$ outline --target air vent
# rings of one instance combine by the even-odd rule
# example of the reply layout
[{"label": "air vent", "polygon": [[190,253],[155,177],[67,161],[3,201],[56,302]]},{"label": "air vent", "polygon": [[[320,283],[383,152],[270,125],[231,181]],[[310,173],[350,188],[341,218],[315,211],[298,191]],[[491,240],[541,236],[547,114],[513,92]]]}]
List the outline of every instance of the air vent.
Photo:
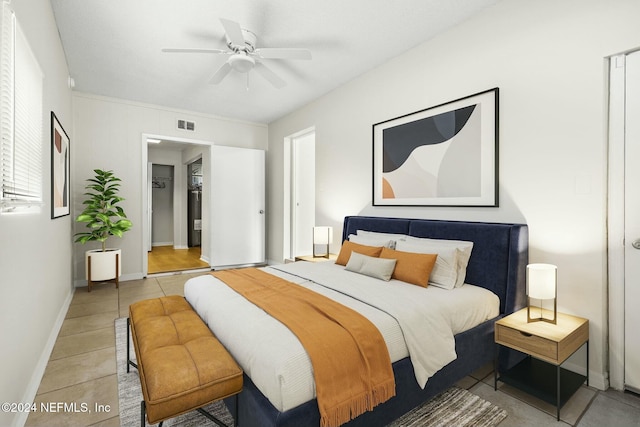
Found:
[{"label": "air vent", "polygon": [[195,122],[184,120],[178,119],[177,122],[177,128],[180,129],[190,131],[195,131]]}]

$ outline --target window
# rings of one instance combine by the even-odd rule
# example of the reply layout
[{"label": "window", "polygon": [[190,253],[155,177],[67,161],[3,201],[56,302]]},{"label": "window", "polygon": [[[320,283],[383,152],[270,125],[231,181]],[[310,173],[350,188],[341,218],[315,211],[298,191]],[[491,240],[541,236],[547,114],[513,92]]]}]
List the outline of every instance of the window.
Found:
[{"label": "window", "polygon": [[3,212],[8,212],[42,206],[42,139],[43,118],[42,108],[43,74],[17,22],[8,2],[3,1],[1,13],[0,54],[0,150],[1,183],[0,206]]}]

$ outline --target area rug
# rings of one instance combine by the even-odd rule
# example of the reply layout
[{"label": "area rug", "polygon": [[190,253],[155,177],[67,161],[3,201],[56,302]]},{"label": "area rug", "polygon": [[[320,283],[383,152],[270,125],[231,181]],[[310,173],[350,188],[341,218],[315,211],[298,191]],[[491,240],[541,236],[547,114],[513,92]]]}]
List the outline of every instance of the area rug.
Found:
[{"label": "area rug", "polygon": [[[427,402],[392,423],[387,427],[492,427],[497,425],[508,415],[505,411],[473,394],[466,390],[454,386]],[[120,412],[120,423],[122,427],[139,426],[141,416],[140,405],[142,394],[137,370],[131,366],[130,373],[126,372],[126,355],[127,327],[126,318],[119,318],[115,322],[117,370]],[[216,426],[213,422],[195,411],[164,421],[163,426],[185,427]],[[230,426],[233,421],[231,414],[222,402],[217,402],[203,408]],[[135,362],[135,355],[133,344],[131,344],[131,357]]]}]

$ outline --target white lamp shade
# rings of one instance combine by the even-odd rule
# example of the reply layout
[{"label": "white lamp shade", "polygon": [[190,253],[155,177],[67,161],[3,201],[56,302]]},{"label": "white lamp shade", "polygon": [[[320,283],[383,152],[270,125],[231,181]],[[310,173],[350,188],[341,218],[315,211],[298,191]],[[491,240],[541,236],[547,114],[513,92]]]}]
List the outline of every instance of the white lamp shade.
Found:
[{"label": "white lamp shade", "polygon": [[530,298],[541,299],[552,299],[556,298],[557,272],[557,267],[553,264],[531,264],[527,265],[527,294]]},{"label": "white lamp shade", "polygon": [[324,245],[332,243],[333,233],[332,227],[328,226],[314,226],[313,229],[313,243],[316,244],[324,244]]}]

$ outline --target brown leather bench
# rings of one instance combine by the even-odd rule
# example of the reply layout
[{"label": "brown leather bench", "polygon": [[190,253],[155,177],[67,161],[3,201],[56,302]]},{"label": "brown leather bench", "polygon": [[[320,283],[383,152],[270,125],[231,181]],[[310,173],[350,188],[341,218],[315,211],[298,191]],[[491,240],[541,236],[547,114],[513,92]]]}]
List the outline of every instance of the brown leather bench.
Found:
[{"label": "brown leather bench", "polygon": [[132,336],[137,360],[137,364],[130,360],[129,340],[127,340],[127,373],[130,365],[136,367],[139,373],[143,396],[141,403],[141,425],[145,426],[145,413],[149,423],[154,424],[193,410],[197,410],[219,425],[227,426],[201,408],[220,399],[235,396],[235,408],[234,421],[237,426],[238,402],[237,395],[243,388],[243,371],[184,298],[179,296],[170,296],[141,301],[131,305],[129,311],[128,326]]}]

